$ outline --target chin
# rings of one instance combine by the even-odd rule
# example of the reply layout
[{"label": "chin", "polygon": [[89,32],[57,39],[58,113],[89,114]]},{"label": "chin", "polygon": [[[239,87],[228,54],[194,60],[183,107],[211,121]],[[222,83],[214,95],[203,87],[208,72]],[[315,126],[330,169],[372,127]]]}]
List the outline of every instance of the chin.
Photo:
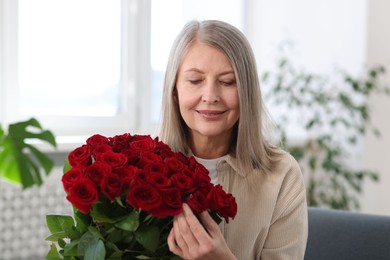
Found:
[{"label": "chin", "polygon": [[216,131],[215,127],[214,129],[205,129],[201,131],[198,131],[199,134],[203,136],[210,137],[219,137],[225,135],[227,135],[227,131]]}]

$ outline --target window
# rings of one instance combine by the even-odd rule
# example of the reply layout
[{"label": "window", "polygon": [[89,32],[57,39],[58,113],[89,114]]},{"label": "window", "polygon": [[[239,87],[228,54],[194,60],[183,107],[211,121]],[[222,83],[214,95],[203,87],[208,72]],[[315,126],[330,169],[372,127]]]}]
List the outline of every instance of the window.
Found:
[{"label": "window", "polygon": [[75,1],[64,1],[42,0],[35,1],[27,0],[19,0],[18,15],[18,81],[20,102],[19,109],[21,114],[53,115],[64,116],[114,116],[120,111],[121,57],[121,8],[120,1],[95,0],[79,1],[75,9]]},{"label": "window", "polygon": [[[96,133],[113,134],[124,132],[154,133],[160,113],[163,74],[172,41],[186,21],[193,19],[220,19],[231,23],[243,30],[244,5],[242,0],[220,0],[216,1],[194,0],[171,0],[165,1],[151,0],[0,0],[2,19],[0,30],[0,52],[3,57],[0,62],[1,79],[0,84],[0,123],[7,124],[34,116],[39,119],[45,128],[50,128],[61,141],[64,136],[84,136]],[[224,12],[220,11],[223,6]]]},{"label": "window", "polygon": [[5,125],[34,116],[47,128],[53,131],[59,142],[73,136],[85,137],[95,133],[111,135],[125,132],[154,134],[160,113],[163,76],[172,41],[184,24],[191,19],[218,19],[226,21],[244,30],[244,0],[218,0],[214,1],[198,0],[6,0],[0,0],[1,23],[0,28],[0,122]]},{"label": "window", "polygon": [[149,51],[148,47],[142,47],[149,38],[137,32],[143,31],[143,27],[148,28],[149,23],[142,23],[140,17],[150,13],[148,5],[141,0],[18,0],[0,0],[0,8],[2,19],[0,34],[0,51],[2,57],[0,67],[1,78],[0,85],[1,102],[0,123],[7,124],[34,116],[39,119],[45,128],[49,128],[58,136],[90,135],[95,133],[114,134],[124,131],[135,131],[137,125],[142,125],[136,117],[139,106],[139,92],[135,86],[143,88],[139,75],[145,76],[145,72],[149,62],[138,58]]}]

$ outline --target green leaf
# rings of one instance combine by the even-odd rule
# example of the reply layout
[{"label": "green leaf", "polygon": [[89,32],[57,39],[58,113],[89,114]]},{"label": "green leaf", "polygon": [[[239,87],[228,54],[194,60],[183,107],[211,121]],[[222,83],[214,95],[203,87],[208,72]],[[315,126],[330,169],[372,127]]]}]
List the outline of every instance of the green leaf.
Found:
[{"label": "green leaf", "polygon": [[78,244],[77,254],[80,256],[84,256],[84,260],[96,260],[100,259],[104,260],[105,258],[106,251],[105,250],[104,243],[90,232],[86,232],[80,239],[79,243]]},{"label": "green leaf", "polygon": [[77,254],[80,256],[84,256],[86,251],[89,246],[98,240],[98,238],[96,237],[91,233],[87,231],[87,232],[84,233],[80,239],[79,244],[78,242]]},{"label": "green leaf", "polygon": [[108,203],[94,203],[90,212],[94,220],[98,222],[104,222],[113,224],[123,219],[128,213],[126,210],[117,205]]},{"label": "green leaf", "polygon": [[316,168],[317,162],[317,158],[315,157],[311,157],[309,161],[309,165],[311,170],[315,170]]},{"label": "green leaf", "polygon": [[295,147],[291,147],[289,150],[290,154],[298,161],[302,159],[303,158],[304,158],[305,153],[305,149],[303,147],[299,147],[297,146]]},{"label": "green leaf", "polygon": [[69,162],[68,159],[66,159],[63,167],[63,173],[65,173],[69,171],[72,167]]},{"label": "green leaf", "polygon": [[63,215],[49,214],[50,215],[46,215],[46,222],[50,232],[55,233],[63,231],[66,232],[69,230],[71,230],[75,223],[72,217],[67,215]]},{"label": "green leaf", "polygon": [[114,229],[110,231],[107,237],[107,241],[109,241],[113,243],[116,243],[126,238],[127,239],[131,238],[131,236],[125,233],[129,233],[127,232],[123,232],[123,230],[115,228]]},{"label": "green leaf", "polygon": [[102,235],[99,230],[96,227],[90,226],[88,227],[88,231],[96,237],[100,239],[104,240],[104,239]]},{"label": "green leaf", "polygon": [[34,155],[44,169],[47,176],[48,175],[52,169],[54,165],[54,161],[33,146],[29,144],[26,144],[26,147],[28,147],[33,155]]},{"label": "green leaf", "polygon": [[101,240],[96,241],[98,242],[91,244],[87,249],[84,258],[84,260],[104,260],[105,258],[106,253],[103,241]]},{"label": "green leaf", "polygon": [[143,255],[139,255],[135,257],[136,259],[145,260],[151,259],[151,257]]},{"label": "green leaf", "polygon": [[140,227],[135,233],[136,240],[145,248],[154,252],[158,249],[160,237],[160,231],[158,227],[156,226],[147,226],[145,227]]},{"label": "green leaf", "polygon": [[60,239],[57,241],[59,246],[62,248],[64,248],[66,246],[66,242],[62,239]]},{"label": "green leaf", "polygon": [[209,211],[209,213],[213,220],[218,224],[222,221],[222,219],[218,214],[213,211]]},{"label": "green leaf", "polygon": [[71,243],[67,244],[66,245],[64,248],[64,259],[67,255],[68,257],[75,256],[73,257],[78,256],[78,249],[79,239],[75,239],[77,240],[72,240]]},{"label": "green leaf", "polygon": [[57,242],[58,241],[61,239],[66,238],[68,238],[67,234],[63,231],[59,231],[61,232],[55,232],[51,234],[51,235],[46,238],[47,241]]},{"label": "green leaf", "polygon": [[58,253],[56,245],[53,242],[50,247],[50,249],[46,257],[46,260],[59,260],[61,259],[59,253]]},{"label": "green leaf", "polygon": [[[0,123],[0,148],[3,146],[5,135],[4,131]],[[1,152],[1,148],[0,150]]]},{"label": "green leaf", "polygon": [[85,233],[88,229],[92,220],[92,218],[88,215],[84,214],[78,210],[76,211],[75,211],[74,215],[76,223],[77,223],[76,228],[80,233]]},{"label": "green leaf", "polygon": [[[23,188],[27,188],[33,185],[42,185],[41,169],[42,168],[48,176],[55,162],[41,152],[34,146],[26,142],[33,139],[40,140],[48,143],[55,148],[56,144],[54,136],[50,131],[44,130],[36,119],[32,118],[28,120],[9,125],[8,134],[5,134],[2,127],[0,131],[0,176],[9,181],[22,186]],[[33,158],[28,155],[31,154]]]},{"label": "green leaf", "polygon": [[122,257],[124,253],[121,251],[117,251],[115,252],[109,256],[107,260],[122,260]]},{"label": "green leaf", "polygon": [[134,209],[130,214],[123,219],[116,223],[115,222],[115,227],[116,227],[123,230],[130,231],[136,231],[139,226],[139,214]]}]

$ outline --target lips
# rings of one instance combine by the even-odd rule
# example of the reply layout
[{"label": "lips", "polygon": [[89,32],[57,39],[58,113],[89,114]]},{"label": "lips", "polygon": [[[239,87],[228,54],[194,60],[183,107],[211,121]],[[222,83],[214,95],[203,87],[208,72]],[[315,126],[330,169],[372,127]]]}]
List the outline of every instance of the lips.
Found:
[{"label": "lips", "polygon": [[217,120],[223,116],[223,115],[226,111],[207,110],[197,110],[200,116],[207,120]]}]

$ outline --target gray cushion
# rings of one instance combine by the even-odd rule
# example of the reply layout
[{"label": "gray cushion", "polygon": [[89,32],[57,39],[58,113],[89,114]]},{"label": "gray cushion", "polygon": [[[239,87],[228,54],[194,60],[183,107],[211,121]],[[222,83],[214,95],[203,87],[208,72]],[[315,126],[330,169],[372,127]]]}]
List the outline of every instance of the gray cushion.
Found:
[{"label": "gray cushion", "polygon": [[309,231],[307,247],[304,260],[346,260],[350,259],[357,260],[390,260],[390,216],[383,216],[359,213],[355,213],[346,211],[315,208],[309,207]]}]

